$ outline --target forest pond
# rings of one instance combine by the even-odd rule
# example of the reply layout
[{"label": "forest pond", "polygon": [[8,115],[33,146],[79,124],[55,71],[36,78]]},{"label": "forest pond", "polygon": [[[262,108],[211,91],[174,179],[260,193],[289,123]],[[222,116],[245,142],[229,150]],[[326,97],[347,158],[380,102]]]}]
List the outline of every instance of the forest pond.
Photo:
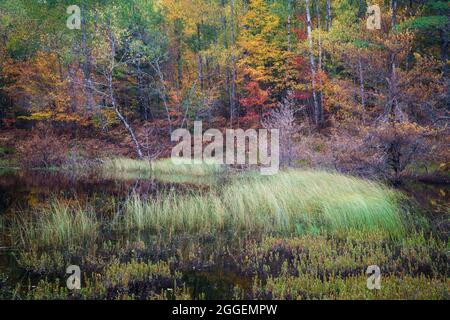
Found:
[{"label": "forest pond", "polygon": [[[2,223],[2,230],[0,248],[0,273],[6,275],[10,286],[19,283],[24,285],[35,284],[40,278],[39,273],[30,273],[20,267],[16,259],[18,253],[8,231],[8,220],[15,215],[32,212],[48,204],[51,199],[61,199],[65,202],[90,203],[94,203],[98,214],[110,214],[133,193],[150,199],[172,192],[193,194],[206,192],[214,186],[206,184],[186,184],[163,182],[156,179],[108,179],[95,174],[83,177],[54,171],[35,170],[31,171],[7,171],[0,175],[0,215]],[[140,256],[153,259],[166,258],[179,251],[188,256],[192,255],[192,250],[202,250],[200,255],[186,263],[178,265],[183,270],[182,282],[193,298],[219,299],[224,298],[233,298],[236,285],[245,292],[249,291],[252,285],[252,277],[236,267],[235,258],[230,248],[239,249],[253,236],[222,233],[222,235],[214,234],[193,236],[186,235],[172,236],[167,239],[156,233],[145,233],[137,232],[125,235],[102,233],[103,240],[121,243],[126,239],[126,243],[145,243],[145,250],[141,251]],[[434,227],[444,233],[448,228],[448,206],[450,195],[450,188],[446,185],[435,185],[416,182],[402,185],[400,189],[411,197],[427,214]],[[55,276],[64,277],[64,269],[54,275],[46,273],[49,277]]]}]

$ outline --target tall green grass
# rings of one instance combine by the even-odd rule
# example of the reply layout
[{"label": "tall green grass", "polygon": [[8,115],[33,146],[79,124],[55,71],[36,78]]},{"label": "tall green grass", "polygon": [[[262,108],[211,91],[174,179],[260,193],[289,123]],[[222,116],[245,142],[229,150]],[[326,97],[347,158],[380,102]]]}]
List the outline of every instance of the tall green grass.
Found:
[{"label": "tall green grass", "polygon": [[12,231],[16,240],[20,241],[23,246],[56,247],[72,247],[82,245],[87,245],[93,242],[97,239],[101,224],[94,213],[91,209],[83,208],[78,205],[74,206],[68,205],[61,201],[54,200],[48,207],[44,208],[32,216],[24,214],[16,218],[13,222]]},{"label": "tall green grass", "polygon": [[130,173],[137,172],[145,175],[150,173],[172,175],[180,175],[201,176],[217,174],[223,171],[224,167],[219,164],[205,164],[207,163],[195,164],[187,163],[174,164],[171,159],[161,159],[153,161],[137,160],[126,158],[117,158],[113,159],[104,160],[103,169],[104,173],[121,173],[126,172]]},{"label": "tall green grass", "polygon": [[239,179],[220,190],[209,194],[178,197],[174,195],[150,201],[142,201],[136,194],[127,200],[120,223],[127,229],[150,229],[156,231],[179,232],[212,232],[226,229],[282,233],[280,234],[331,232],[339,232],[353,230],[382,232],[388,236],[401,236],[405,231],[399,203],[401,195],[380,184],[338,174],[318,171],[296,171],[292,170],[269,177],[248,176],[244,179]]},{"label": "tall green grass", "polygon": [[319,233],[340,234],[352,231],[375,233],[384,237],[399,237],[405,233],[406,225],[402,217],[401,196],[396,192],[380,184],[334,173],[315,171],[297,171],[291,170],[269,177],[254,175],[247,175],[236,178],[228,185],[210,192],[183,195],[173,192],[157,198],[143,200],[137,194],[128,198],[113,220],[99,219],[92,209],[68,205],[60,201],[55,201],[47,208],[36,214],[16,219],[13,228],[16,239],[20,239],[23,245],[54,246],[77,246],[86,245],[98,239],[98,231],[116,231],[133,232],[139,230],[169,233],[198,232],[211,233],[225,231],[244,231],[288,235],[315,234]]}]

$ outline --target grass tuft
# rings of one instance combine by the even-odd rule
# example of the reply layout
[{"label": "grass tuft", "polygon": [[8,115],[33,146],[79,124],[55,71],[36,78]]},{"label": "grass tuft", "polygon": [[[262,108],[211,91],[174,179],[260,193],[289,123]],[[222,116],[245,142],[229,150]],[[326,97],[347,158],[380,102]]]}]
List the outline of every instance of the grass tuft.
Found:
[{"label": "grass tuft", "polygon": [[205,163],[197,164],[186,163],[174,164],[170,158],[151,161],[137,160],[126,158],[116,158],[107,160],[104,162],[103,169],[106,174],[110,173],[121,173],[125,172],[132,173],[140,172],[144,175],[150,173],[172,175],[180,175],[203,176],[217,174],[223,171],[224,167],[218,164],[209,164]]},{"label": "grass tuft", "polygon": [[100,222],[92,211],[78,206],[70,206],[59,200],[54,200],[49,207],[44,208],[37,214],[32,217],[23,215],[18,217],[13,223],[13,231],[16,235],[15,239],[20,239],[23,246],[32,245],[38,245],[41,247],[51,246],[56,247],[69,247],[87,245],[93,242],[97,239],[100,228]]},{"label": "grass tuft", "polygon": [[406,230],[401,216],[400,195],[383,185],[334,173],[311,171],[296,171],[292,170],[269,177],[251,176],[239,179],[219,191],[204,195],[170,196],[149,201],[142,201],[138,195],[131,196],[126,203],[122,222],[126,229],[149,229],[157,231],[180,232],[212,232],[225,229],[270,232],[285,234],[301,233],[338,232],[352,230],[382,232],[387,236],[401,236]]}]

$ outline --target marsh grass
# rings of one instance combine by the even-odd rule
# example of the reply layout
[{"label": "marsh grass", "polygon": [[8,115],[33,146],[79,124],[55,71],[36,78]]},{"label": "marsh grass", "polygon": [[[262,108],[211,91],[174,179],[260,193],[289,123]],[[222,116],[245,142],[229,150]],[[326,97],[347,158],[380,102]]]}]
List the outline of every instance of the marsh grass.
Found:
[{"label": "marsh grass", "polygon": [[125,172],[130,173],[138,173],[144,175],[148,175],[152,173],[158,175],[166,175],[199,176],[204,176],[217,174],[224,171],[224,166],[217,164],[209,164],[205,163],[197,164],[186,163],[174,164],[170,158],[151,161],[139,160],[124,158],[107,159],[103,163],[103,171],[107,174],[121,173]]},{"label": "marsh grass", "polygon": [[325,281],[313,275],[305,274],[298,276],[282,276],[268,279],[266,283],[255,280],[253,291],[253,297],[261,299],[287,300],[324,299],[335,299],[339,300],[352,299],[360,299],[371,300],[376,299],[405,300],[421,300],[450,299],[450,294],[448,289],[449,283],[444,277],[431,279],[422,275],[415,277],[405,275],[401,276],[395,275],[387,275],[383,276],[382,281],[381,290],[368,290],[366,286],[367,276],[363,271],[361,274],[347,277],[337,276],[332,276]]},{"label": "marsh grass", "polygon": [[90,205],[68,204],[60,200],[53,200],[49,206],[34,214],[19,215],[13,224],[14,239],[19,239],[23,246],[32,245],[43,247],[85,247],[99,239],[99,232],[110,232],[132,233],[138,231],[169,234],[182,233],[213,233],[225,231],[288,235],[317,234],[335,234],[355,231],[380,234],[384,237],[401,237],[405,232],[408,225],[403,217],[404,211],[401,207],[401,195],[382,185],[334,173],[311,171],[296,171],[292,170],[268,177],[249,175],[237,177],[229,184],[214,190],[183,194],[172,191],[154,198],[143,198],[135,193],[123,203],[117,206],[114,216],[102,213],[101,218]]},{"label": "marsh grass", "polygon": [[[51,277],[36,283],[31,287],[22,287],[18,297],[29,299],[64,299],[68,298],[89,299],[172,299],[176,298],[193,299],[211,299],[215,297],[242,299],[449,299],[448,280],[449,267],[446,252],[446,243],[415,232],[398,241],[383,238],[381,234],[366,234],[359,232],[351,232],[343,236],[307,235],[292,237],[267,236],[259,239],[245,237],[236,242],[235,238],[217,242],[194,237],[190,240],[183,237],[171,244],[165,241],[154,246],[132,245],[132,255],[119,255],[118,249],[102,253],[111,258],[92,273],[84,274],[82,290],[75,295],[67,290],[64,282]],[[367,265],[378,264],[382,271],[382,290],[367,290]],[[68,263],[45,254],[48,264],[58,262],[59,274],[64,277],[62,271]],[[80,264],[84,271],[91,269],[85,263],[89,258]],[[40,278],[49,272],[44,268]],[[122,242],[121,248],[128,247]]]},{"label": "marsh grass", "polygon": [[53,200],[48,207],[43,208],[35,214],[31,215],[24,213],[20,215],[13,220],[12,232],[15,239],[20,241],[23,246],[56,247],[74,247],[83,245],[87,246],[95,241],[99,235],[101,223],[91,208],[83,207],[80,205],[68,205],[60,200]]},{"label": "marsh grass", "polygon": [[206,194],[182,196],[178,197],[174,195],[150,201],[141,200],[138,195],[134,195],[125,202],[122,222],[124,229],[148,229],[156,231],[177,232],[213,232],[227,229],[286,234],[318,233],[325,232],[332,233],[352,230],[381,232],[386,236],[398,237],[405,233],[405,227],[400,206],[401,195],[380,184],[338,174],[325,172],[292,170],[269,177],[249,176],[243,179],[239,179],[220,190]]},{"label": "marsh grass", "polygon": [[[401,239],[393,241],[384,239],[378,235],[368,234],[363,238],[356,231],[343,236],[306,235],[291,238],[265,237],[259,242],[254,241],[247,244],[240,254],[238,260],[243,272],[249,274],[259,273],[261,279],[270,276],[311,274],[324,278],[335,275],[346,276],[357,275],[369,266],[375,264],[381,267],[383,274],[424,275],[431,277],[438,277],[448,274],[450,268],[446,254],[446,243],[421,233],[414,232]],[[264,273],[259,272],[264,269]]]},{"label": "marsh grass", "polygon": [[176,164],[172,163],[171,159],[161,159],[153,161],[137,160],[126,158],[116,158],[103,161],[101,168],[101,173],[102,177],[118,180],[155,179],[159,181],[167,183],[186,184],[191,184],[209,186],[219,186],[222,176],[226,171],[224,166],[217,164],[192,164],[186,163]]},{"label": "marsh grass", "polygon": [[[213,299],[218,297],[244,299],[449,299],[448,280],[448,242],[433,236],[419,213],[410,206],[403,195],[381,184],[331,172],[288,170],[266,178],[255,172],[227,175],[228,182],[190,192],[176,188],[164,190],[155,195],[137,194],[110,203],[90,198],[82,206],[78,201],[51,199],[48,206],[15,216],[4,224],[14,240],[12,245],[17,249],[17,262],[21,269],[27,271],[29,284],[17,282],[16,287],[0,286],[0,295],[22,299]],[[186,183],[193,179],[218,179],[223,171],[216,169],[174,169],[169,159],[158,163],[160,171],[150,170],[147,162],[112,160],[108,172],[117,178],[119,174],[161,179],[179,179],[180,183]],[[63,280],[66,266],[74,263],[81,266],[84,273],[82,290],[76,293],[68,291]],[[372,264],[380,265],[383,275],[382,290],[367,291],[365,269]]]}]

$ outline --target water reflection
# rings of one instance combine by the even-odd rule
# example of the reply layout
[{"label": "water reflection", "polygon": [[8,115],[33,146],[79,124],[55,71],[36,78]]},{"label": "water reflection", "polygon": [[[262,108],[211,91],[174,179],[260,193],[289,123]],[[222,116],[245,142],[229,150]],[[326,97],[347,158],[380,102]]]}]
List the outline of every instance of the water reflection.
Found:
[{"label": "water reflection", "polygon": [[56,171],[34,170],[28,171],[13,171],[0,175],[0,215],[17,208],[25,209],[46,203],[50,197],[62,197],[67,200],[74,199],[81,201],[98,197],[113,196],[122,199],[133,193],[148,197],[154,197],[175,191],[179,194],[206,191],[209,189],[209,185],[169,182],[146,178],[122,179],[104,178],[100,173],[91,173],[87,175],[80,176]]}]

